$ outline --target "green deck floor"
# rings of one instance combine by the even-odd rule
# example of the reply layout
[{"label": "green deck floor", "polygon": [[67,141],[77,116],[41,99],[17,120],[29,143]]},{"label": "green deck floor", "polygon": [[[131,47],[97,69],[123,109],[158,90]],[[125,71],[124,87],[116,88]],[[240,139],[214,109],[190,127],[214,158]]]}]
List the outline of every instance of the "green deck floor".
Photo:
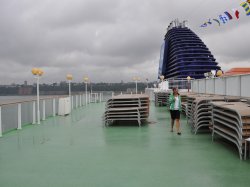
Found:
[{"label": "green deck floor", "polygon": [[183,117],[182,124],[183,133],[180,137],[169,131],[169,115],[166,108],[156,108],[151,105],[150,120],[156,122],[140,128],[136,127],[115,127],[103,128],[101,118],[104,108],[104,104],[92,104],[89,106],[75,111],[71,116],[50,118],[40,125],[32,125],[24,127],[22,131],[15,131],[5,134],[0,140],[0,187],[121,187],[145,187],[186,186],[190,187],[201,186],[250,186],[250,161],[241,161],[236,150],[227,146],[219,141],[211,142],[211,136],[207,134],[192,135]]}]

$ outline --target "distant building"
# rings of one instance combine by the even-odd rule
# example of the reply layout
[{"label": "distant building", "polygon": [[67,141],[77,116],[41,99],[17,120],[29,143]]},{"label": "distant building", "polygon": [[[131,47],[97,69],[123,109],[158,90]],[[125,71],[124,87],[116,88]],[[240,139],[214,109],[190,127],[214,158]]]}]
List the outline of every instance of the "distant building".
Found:
[{"label": "distant building", "polygon": [[40,94],[43,95],[67,95],[68,93],[68,91],[63,91],[65,90],[61,91],[40,91]]},{"label": "distant building", "polygon": [[33,87],[29,86],[23,86],[19,87],[18,91],[18,95],[31,95],[33,90]]},{"label": "distant building", "polygon": [[233,68],[226,72],[225,72],[224,76],[236,75],[245,74],[250,74],[250,68],[244,68],[236,67],[238,68]]},{"label": "distant building", "polygon": [[134,88],[127,88],[126,92],[128,93],[132,93],[130,92],[135,93],[136,91],[136,89]]}]

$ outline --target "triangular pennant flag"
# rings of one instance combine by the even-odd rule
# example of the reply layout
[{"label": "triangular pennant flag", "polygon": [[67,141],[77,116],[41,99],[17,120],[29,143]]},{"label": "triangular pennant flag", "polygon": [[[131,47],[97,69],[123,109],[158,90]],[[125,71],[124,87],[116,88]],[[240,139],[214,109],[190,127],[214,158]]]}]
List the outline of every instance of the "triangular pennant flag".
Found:
[{"label": "triangular pennant flag", "polygon": [[200,26],[201,27],[207,27],[207,23],[205,23]]},{"label": "triangular pennant flag", "polygon": [[249,16],[250,16],[250,9],[247,3],[248,2],[244,2],[240,4],[245,10],[246,11],[246,15]]},{"label": "triangular pennant flag", "polygon": [[212,23],[210,18],[207,23],[211,25]]},{"label": "triangular pennant flag", "polygon": [[232,9],[237,19],[239,19],[240,12],[236,9]]},{"label": "triangular pennant flag", "polygon": [[218,23],[219,27],[220,25],[220,21],[217,19],[213,19],[214,21]]},{"label": "triangular pennant flag", "polygon": [[222,15],[219,15],[219,18],[223,24],[227,23],[228,20],[226,16]]},{"label": "triangular pennant flag", "polygon": [[226,16],[227,16],[229,20],[233,19],[233,18],[229,12],[227,11],[224,12]]}]

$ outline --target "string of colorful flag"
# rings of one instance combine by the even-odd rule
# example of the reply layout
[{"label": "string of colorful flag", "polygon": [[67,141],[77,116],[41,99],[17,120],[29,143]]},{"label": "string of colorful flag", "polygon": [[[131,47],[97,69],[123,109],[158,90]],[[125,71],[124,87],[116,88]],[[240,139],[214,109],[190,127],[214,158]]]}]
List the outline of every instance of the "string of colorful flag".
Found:
[{"label": "string of colorful flag", "polygon": [[[229,21],[235,18],[235,19],[239,19],[240,17],[240,13],[239,9],[235,8],[233,10],[232,8],[233,14],[229,14],[231,13],[229,11],[225,11],[222,15],[221,13],[217,18],[210,19],[200,26],[201,27],[206,27],[212,24],[213,21],[219,24],[217,25],[220,26],[222,25],[220,24],[225,24]],[[245,10],[246,15],[249,16],[250,16],[250,9],[249,4],[250,6],[250,0],[245,1],[247,2],[243,2],[239,5]]]}]

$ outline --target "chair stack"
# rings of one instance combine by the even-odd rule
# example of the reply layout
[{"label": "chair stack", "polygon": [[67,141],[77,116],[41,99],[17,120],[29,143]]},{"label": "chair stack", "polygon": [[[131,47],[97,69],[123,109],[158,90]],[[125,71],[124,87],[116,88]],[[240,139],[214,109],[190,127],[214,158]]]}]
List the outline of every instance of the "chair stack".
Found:
[{"label": "chair stack", "polygon": [[192,95],[195,93],[189,92],[182,92],[180,93],[181,97],[181,102],[182,112],[185,116],[187,112],[187,101],[188,95]]},{"label": "chair stack", "polygon": [[222,96],[212,95],[202,95],[204,96],[197,97],[193,102],[193,114],[192,112],[193,118],[192,118],[193,120],[192,129],[195,134],[199,133],[198,132],[198,131],[207,132],[211,131],[210,126],[211,128],[212,118],[212,109],[211,102],[214,101],[223,101],[226,99]]},{"label": "chair stack", "polygon": [[194,123],[194,115],[193,117],[194,110],[193,103],[196,98],[196,97],[200,96],[198,94],[195,94],[187,96],[186,105],[186,114],[187,124],[188,124],[192,127]]},{"label": "chair stack", "polygon": [[232,143],[237,147],[239,154],[241,160],[244,154],[246,157],[246,151],[244,147],[245,141],[245,139],[250,137],[250,105],[249,103],[237,102],[212,102],[212,134],[212,138],[213,140],[215,135],[220,135],[218,136],[222,137]]},{"label": "chair stack", "polygon": [[136,94],[134,95],[121,95],[115,96],[108,100],[106,104],[106,109],[104,115],[104,119],[105,126],[107,126],[111,124],[114,124],[114,122],[125,121],[137,121],[140,127],[142,123],[146,121],[149,115],[149,96],[147,95],[142,95]]},{"label": "chair stack", "polygon": [[163,91],[159,91],[161,92],[154,92],[155,98],[155,106],[167,106],[168,98],[167,99],[168,95],[168,92],[164,91],[166,92]]},{"label": "chair stack", "polygon": [[206,95],[208,94],[199,95],[195,94],[197,95],[192,95],[188,96],[187,109],[187,121],[188,123],[191,127],[192,131],[196,134],[201,131],[204,132],[208,132],[212,130],[211,128],[212,124],[212,109],[211,102],[220,101],[235,102],[240,101],[238,97],[232,97],[234,96],[228,97],[217,95]]}]

